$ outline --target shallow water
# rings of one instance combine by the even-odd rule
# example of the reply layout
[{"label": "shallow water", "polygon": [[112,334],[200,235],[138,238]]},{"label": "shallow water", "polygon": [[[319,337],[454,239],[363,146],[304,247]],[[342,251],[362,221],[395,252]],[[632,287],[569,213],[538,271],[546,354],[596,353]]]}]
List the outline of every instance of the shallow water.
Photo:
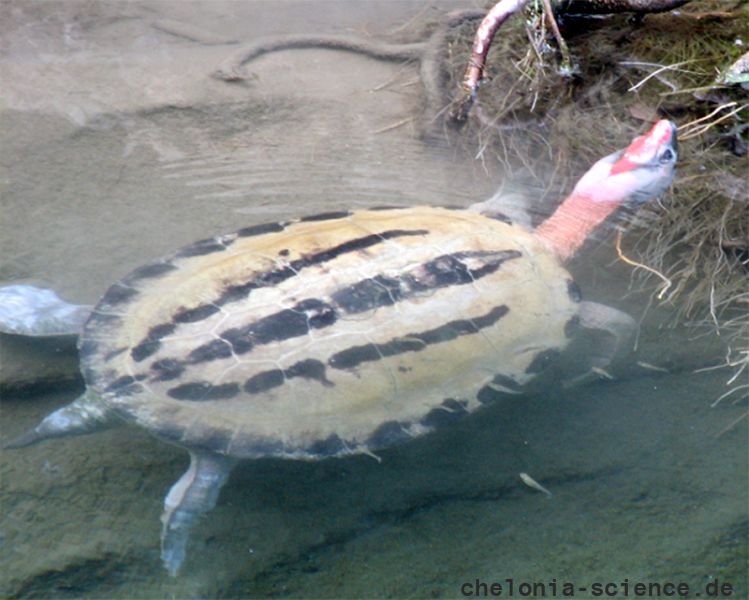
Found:
[{"label": "shallow water", "polygon": [[[683,582],[698,590],[715,583],[734,585],[733,598],[747,598],[747,433],[745,424],[721,433],[744,409],[727,401],[710,406],[726,390],[723,370],[694,373],[694,368],[720,363],[722,347],[707,338],[693,340],[685,331],[658,329],[660,314],[652,310],[641,334],[640,360],[667,367],[670,373],[623,367],[620,379],[566,390],[554,385],[532,397],[499,402],[443,431],[381,453],[382,463],[363,457],[309,463],[266,460],[244,463],[234,471],[215,509],[195,527],[185,568],[178,579],[168,578],[159,561],[159,520],[164,494],[187,467],[186,453],[129,427],[2,453],[2,515],[0,523],[0,596],[23,598],[297,597],[460,597],[478,582],[545,583],[534,597],[553,597],[551,581],[574,583],[576,598],[589,598],[593,582]],[[226,41],[279,32],[384,32],[412,17],[437,14],[417,3],[167,3],[91,4],[17,2],[0,7],[2,101],[0,105],[2,204],[0,281],[52,287],[70,302],[92,303],[110,283],[142,263],[189,242],[243,226],[342,207],[419,203],[468,205],[489,195],[503,176],[451,144],[418,140],[415,122],[382,132],[416,114],[421,100],[415,67],[323,50],[285,51],[262,57],[247,67],[254,75],[246,84],[230,85],[207,76],[235,47],[210,41],[207,31]],[[3,337],[3,379],[7,385],[1,403],[3,439],[14,437],[81,392],[69,375],[74,354],[70,340],[38,345]],[[572,266],[588,297],[643,315],[647,294],[624,297],[629,270],[612,265],[610,248]],[[202,42],[155,28],[164,19],[203,31]],[[551,498],[522,484],[517,474],[526,472],[553,492]]]}]

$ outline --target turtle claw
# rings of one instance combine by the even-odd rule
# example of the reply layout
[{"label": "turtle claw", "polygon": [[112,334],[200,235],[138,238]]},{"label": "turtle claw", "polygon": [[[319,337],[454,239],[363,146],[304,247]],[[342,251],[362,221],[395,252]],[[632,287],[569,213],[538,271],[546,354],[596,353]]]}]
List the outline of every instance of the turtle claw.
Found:
[{"label": "turtle claw", "polygon": [[603,368],[593,366],[586,372],[571,378],[563,381],[562,384],[563,388],[567,389],[590,383],[594,381],[608,380],[611,381],[615,380],[616,378]]},{"label": "turtle claw", "polygon": [[39,434],[35,428],[34,428],[17,437],[9,442],[2,445],[2,449],[12,449],[21,448],[32,445],[42,440],[43,436]]},{"label": "turtle claw", "polygon": [[91,306],[77,305],[64,302],[54,291],[27,285],[13,285],[0,288],[0,332],[28,336],[49,336],[78,334],[83,324],[87,319],[91,311]]}]

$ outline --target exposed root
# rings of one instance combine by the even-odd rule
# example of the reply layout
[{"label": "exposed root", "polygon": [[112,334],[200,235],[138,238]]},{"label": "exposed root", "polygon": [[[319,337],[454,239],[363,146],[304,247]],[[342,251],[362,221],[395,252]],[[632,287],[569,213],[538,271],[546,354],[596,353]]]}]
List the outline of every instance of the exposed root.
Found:
[{"label": "exposed root", "polygon": [[421,42],[406,44],[392,44],[375,41],[356,36],[316,35],[285,35],[263,38],[259,39],[241,48],[219,66],[212,74],[214,78],[230,82],[242,81],[247,78],[243,68],[245,64],[262,55],[282,50],[316,48],[349,51],[382,60],[395,61],[419,60],[424,51],[425,43]]},{"label": "exposed root", "polygon": [[639,68],[646,67],[657,67],[656,69],[637,83],[631,86],[627,91],[632,92],[636,91],[654,77],[675,92],[679,88],[674,83],[664,78],[661,74],[666,71],[674,71],[678,70],[684,73],[690,72],[679,68],[684,65],[694,62],[694,60],[687,60],[679,63],[667,65],[661,65],[649,63],[644,63],[636,61],[623,61],[618,64],[625,66],[631,66]]},{"label": "exposed root", "polygon": [[695,120],[682,126],[685,130],[680,139],[685,140],[700,136],[704,134],[710,129],[730,118],[740,112],[749,109],[749,103],[739,106],[730,112],[716,119],[698,127],[694,126],[708,119],[717,113],[725,109],[735,107],[738,102],[730,102],[720,106],[709,114],[701,118]]},{"label": "exposed root", "polygon": [[749,418],[749,411],[746,411],[737,418],[731,422],[724,428],[719,432],[717,433],[715,437],[718,438],[722,436],[726,433],[732,430],[743,420]]},{"label": "exposed root", "polygon": [[380,60],[408,62],[413,61],[419,62],[419,73],[423,88],[425,100],[423,124],[423,132],[426,136],[437,120],[445,104],[447,95],[445,90],[443,68],[448,33],[466,22],[481,18],[484,13],[474,10],[459,10],[447,14],[434,29],[425,41],[400,44],[374,40],[352,35],[296,35],[274,36],[260,39],[242,47],[220,65],[211,75],[215,78],[229,82],[240,82],[248,79],[244,67],[255,58],[273,52],[290,49],[308,49],[315,48],[348,51]]},{"label": "exposed root", "polygon": [[662,280],[664,284],[660,291],[658,292],[656,297],[661,300],[670,287],[673,285],[671,280],[665,276],[658,270],[628,258],[623,253],[621,247],[621,240],[622,236],[621,231],[618,230],[616,240],[616,249],[618,258],[627,264],[634,267],[641,268],[657,276]]}]

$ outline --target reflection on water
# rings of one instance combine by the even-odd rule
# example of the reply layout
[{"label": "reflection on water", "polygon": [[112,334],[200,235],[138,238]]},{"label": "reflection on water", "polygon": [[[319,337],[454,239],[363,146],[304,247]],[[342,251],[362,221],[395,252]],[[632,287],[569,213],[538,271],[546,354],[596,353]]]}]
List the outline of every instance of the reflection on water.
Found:
[{"label": "reflection on water", "polygon": [[[722,371],[692,374],[692,367],[719,362],[698,340],[683,348],[686,337],[646,328],[641,335],[645,359],[670,368],[671,373],[630,369],[622,380],[567,390],[555,385],[537,396],[502,401],[440,433],[382,452],[382,464],[366,457],[310,463],[265,460],[245,463],[234,472],[214,511],[195,528],[184,574],[174,581],[165,575],[159,562],[159,519],[164,494],[186,467],[186,454],[130,427],[3,453],[0,591],[6,597],[459,597],[462,583],[570,581],[581,587],[597,581],[683,581],[694,587],[717,581],[736,585],[736,598],[747,595],[747,429],[722,430],[739,415],[740,406],[710,404],[725,390]],[[0,116],[3,153],[0,278],[54,288],[70,301],[91,302],[113,281],[144,262],[190,241],[255,223],[334,208],[422,202],[465,205],[487,196],[501,177],[456,149],[422,144],[407,124],[381,134],[377,131],[407,119],[420,104],[415,68],[326,51],[287,51],[264,57],[251,67],[255,77],[245,85],[232,86],[206,76],[232,48],[178,37],[152,26],[154,20],[167,18],[234,39],[281,31],[383,31],[425,10],[416,3],[216,3],[206,4],[6,4],[0,26],[5,56],[0,63],[4,86]],[[70,344],[62,341],[37,350],[8,338],[3,339],[3,380],[42,381],[70,371]],[[3,434],[14,435],[81,391],[61,385],[31,394],[3,393]],[[645,299],[621,300],[626,278],[608,266],[609,256],[573,265],[588,298],[607,301],[641,316]],[[553,493],[551,499],[525,486],[517,476],[526,471]]]}]

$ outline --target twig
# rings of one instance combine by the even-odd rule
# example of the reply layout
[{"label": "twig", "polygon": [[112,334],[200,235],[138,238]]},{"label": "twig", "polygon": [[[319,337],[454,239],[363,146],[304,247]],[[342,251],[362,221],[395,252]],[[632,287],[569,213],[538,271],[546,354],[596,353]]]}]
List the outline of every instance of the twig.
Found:
[{"label": "twig", "polygon": [[724,434],[731,430],[741,421],[749,416],[749,411],[746,411],[737,418],[730,423],[718,433],[716,434],[716,438],[720,437]]},{"label": "twig", "polygon": [[641,263],[631,260],[624,255],[621,249],[621,240],[622,236],[621,231],[618,231],[616,241],[616,249],[618,257],[625,263],[635,267],[639,267],[657,276],[664,282],[664,286],[657,295],[658,300],[662,300],[666,292],[672,285],[672,281],[657,270]]},{"label": "twig", "polygon": [[410,123],[414,121],[414,117],[409,117],[401,120],[395,123],[390,125],[374,131],[373,134],[378,134],[393,130]]},{"label": "twig", "polygon": [[[711,128],[741,111],[749,108],[749,104],[746,104],[739,106],[732,111],[709,123],[691,131],[686,131],[680,136],[680,140],[685,140],[700,136]],[[720,106],[708,115],[683,126],[686,130],[690,125],[694,125],[712,116],[721,110],[735,106],[737,102],[732,102]]]},{"label": "twig", "polygon": [[557,43],[562,56],[562,60],[560,70],[561,74],[568,77],[574,74],[576,70],[573,64],[569,50],[565,40],[561,34],[551,6],[550,0],[542,0],[546,19]]},{"label": "twig", "polygon": [[[639,82],[628,89],[628,92],[634,92],[651,78],[653,77],[657,77],[661,72],[669,70],[678,70],[681,72],[685,72],[689,73],[689,71],[677,68],[683,65],[695,62],[693,59],[670,65],[664,65],[654,71],[648,75]],[[636,64],[625,62],[618,63],[624,66],[632,65],[633,66],[645,66],[646,63]],[[659,66],[657,65],[647,65],[650,66]]]}]

